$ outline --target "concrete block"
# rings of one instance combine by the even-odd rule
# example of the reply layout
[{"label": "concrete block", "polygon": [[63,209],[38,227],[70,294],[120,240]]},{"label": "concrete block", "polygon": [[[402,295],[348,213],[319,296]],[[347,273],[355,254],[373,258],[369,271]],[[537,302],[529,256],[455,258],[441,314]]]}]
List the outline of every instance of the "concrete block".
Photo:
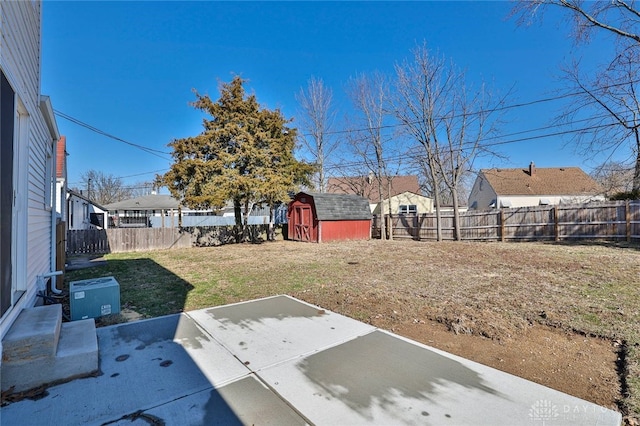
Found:
[{"label": "concrete block", "polygon": [[56,304],[23,309],[3,339],[2,362],[22,362],[55,356],[58,344],[62,319],[62,305]]},{"label": "concrete block", "polygon": [[3,362],[1,366],[1,390],[5,391],[13,387],[13,392],[19,392],[30,389],[49,383],[60,382],[90,375],[98,370],[98,348],[95,324],[93,319],[62,324],[60,336],[56,355],[51,357],[43,357],[34,359]]},{"label": "concrete block", "polygon": [[63,324],[57,353],[54,362],[55,376],[50,381],[64,380],[72,378],[85,376],[93,373],[98,370],[98,346],[95,322],[92,318]]}]

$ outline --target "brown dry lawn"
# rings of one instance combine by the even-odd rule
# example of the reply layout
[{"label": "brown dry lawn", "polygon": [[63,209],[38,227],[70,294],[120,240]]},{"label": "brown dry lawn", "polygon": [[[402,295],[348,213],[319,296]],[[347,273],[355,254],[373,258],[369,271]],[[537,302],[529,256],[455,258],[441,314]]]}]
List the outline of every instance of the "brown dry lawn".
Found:
[{"label": "brown dry lawn", "polygon": [[636,424],[640,414],[640,247],[610,244],[476,243],[394,241],[372,241],[321,244],[310,244],[282,241],[252,245],[247,244],[109,255],[107,266],[67,273],[66,281],[114,274],[120,283],[122,307],[148,317],[230,303],[278,294],[286,294],[374,325],[623,412],[628,424]]}]

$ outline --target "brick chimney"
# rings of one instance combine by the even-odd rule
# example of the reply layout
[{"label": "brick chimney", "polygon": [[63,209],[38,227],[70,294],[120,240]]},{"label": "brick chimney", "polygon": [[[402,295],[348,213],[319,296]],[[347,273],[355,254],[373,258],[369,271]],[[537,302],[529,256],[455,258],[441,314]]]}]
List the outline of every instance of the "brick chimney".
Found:
[{"label": "brick chimney", "polygon": [[530,176],[534,176],[534,175],[536,172],[536,168],[534,162],[531,162],[529,166],[529,172]]}]

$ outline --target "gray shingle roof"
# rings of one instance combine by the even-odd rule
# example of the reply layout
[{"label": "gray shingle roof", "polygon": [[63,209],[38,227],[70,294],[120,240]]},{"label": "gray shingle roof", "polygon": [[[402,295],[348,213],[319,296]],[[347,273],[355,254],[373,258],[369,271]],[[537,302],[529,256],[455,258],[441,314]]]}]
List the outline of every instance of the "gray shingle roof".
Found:
[{"label": "gray shingle roof", "polygon": [[152,210],[175,209],[179,208],[179,201],[169,195],[162,195],[158,194],[156,195],[148,195],[112,203],[104,206],[104,207],[110,211],[117,210]]},{"label": "gray shingle roof", "polygon": [[348,194],[308,193],[306,194],[313,197],[318,220],[368,220],[372,217],[368,200],[364,197]]}]

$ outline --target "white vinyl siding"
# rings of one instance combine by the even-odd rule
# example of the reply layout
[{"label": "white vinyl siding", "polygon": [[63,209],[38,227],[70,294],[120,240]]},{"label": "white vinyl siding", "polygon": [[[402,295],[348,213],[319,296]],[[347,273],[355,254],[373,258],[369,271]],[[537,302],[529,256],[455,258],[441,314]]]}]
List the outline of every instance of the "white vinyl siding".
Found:
[{"label": "white vinyl siding", "polygon": [[25,292],[0,321],[0,338],[2,338],[22,308],[33,306],[37,289],[36,280],[37,276],[50,271],[51,259],[51,211],[47,211],[43,201],[46,197],[47,187],[50,181],[46,175],[46,156],[54,157],[53,148],[53,135],[46,123],[40,107],[41,35],[41,1],[0,1],[1,40],[0,59],[0,67],[15,92],[17,109],[16,122],[19,132],[15,135],[16,143],[14,147],[14,188],[16,192],[16,215],[14,219],[15,240],[12,248],[16,261],[14,265],[13,278],[20,281],[17,285],[17,289],[23,288]]}]

